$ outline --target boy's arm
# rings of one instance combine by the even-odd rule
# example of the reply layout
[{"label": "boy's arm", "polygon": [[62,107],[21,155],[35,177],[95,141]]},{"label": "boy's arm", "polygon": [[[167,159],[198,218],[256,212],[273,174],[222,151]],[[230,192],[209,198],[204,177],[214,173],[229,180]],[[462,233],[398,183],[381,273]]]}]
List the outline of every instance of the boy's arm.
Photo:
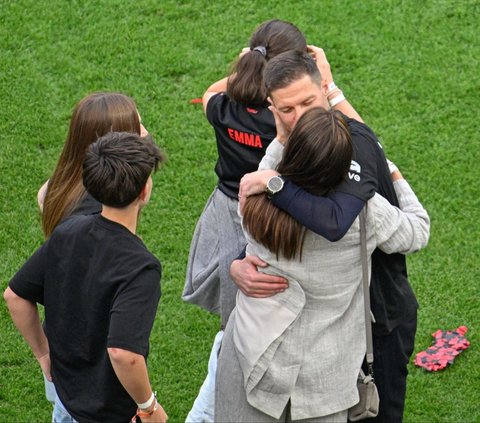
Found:
[{"label": "boy's arm", "polygon": [[15,325],[30,347],[41,368],[48,380],[52,380],[50,369],[50,362],[48,341],[42,328],[36,303],[33,303],[19,296],[8,286],[4,293],[4,298],[7,304],[10,314]]},{"label": "boy's arm", "polygon": [[[107,351],[114,370],[119,380],[137,405],[147,404],[142,409],[141,420],[147,422],[159,421],[164,422],[168,418],[164,410],[155,400],[152,404],[148,403],[152,393],[145,359],[149,349],[149,338],[154,321],[160,297],[160,283],[161,269],[159,263],[152,262],[147,265],[122,289],[117,294],[110,310],[110,320],[107,344]],[[142,417],[145,409],[147,413],[153,411],[152,415]]]},{"label": "boy's arm", "polygon": [[13,322],[31,348],[34,355],[48,380],[51,380],[49,345],[41,324],[37,307],[37,303],[44,304],[43,290],[45,267],[45,257],[49,240],[45,244],[38,248],[13,277],[4,293],[4,297],[11,315]]},{"label": "boy's arm", "polygon": [[112,366],[116,375],[124,388],[137,404],[143,404],[147,403],[148,406],[141,409],[141,419],[145,422],[166,422],[168,417],[163,408],[155,399],[151,404],[148,404],[153,392],[150,384],[145,359],[142,355],[126,350],[118,348],[107,348]]}]

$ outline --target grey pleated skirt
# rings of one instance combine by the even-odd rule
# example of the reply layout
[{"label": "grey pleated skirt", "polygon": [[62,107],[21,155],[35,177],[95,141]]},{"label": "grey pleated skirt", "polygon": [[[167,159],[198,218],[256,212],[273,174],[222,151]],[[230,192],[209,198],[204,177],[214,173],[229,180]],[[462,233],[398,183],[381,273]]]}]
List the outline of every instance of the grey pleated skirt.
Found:
[{"label": "grey pleated skirt", "polygon": [[209,311],[221,315],[223,328],[234,306],[237,289],[229,274],[230,266],[233,260],[237,258],[246,246],[246,241],[240,223],[240,218],[237,213],[238,201],[227,196],[216,187],[208,201],[196,226],[191,244],[184,288],[182,298],[187,302],[195,304]]}]

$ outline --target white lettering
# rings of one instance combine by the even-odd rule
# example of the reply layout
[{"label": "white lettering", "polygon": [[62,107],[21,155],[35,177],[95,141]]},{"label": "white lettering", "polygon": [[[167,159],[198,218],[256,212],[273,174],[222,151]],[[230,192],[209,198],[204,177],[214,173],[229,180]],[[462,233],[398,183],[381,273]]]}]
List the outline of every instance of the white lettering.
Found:
[{"label": "white lettering", "polygon": [[348,176],[351,181],[352,179],[356,181],[357,182],[361,181],[360,180],[360,176],[357,174],[350,172],[348,172]]}]

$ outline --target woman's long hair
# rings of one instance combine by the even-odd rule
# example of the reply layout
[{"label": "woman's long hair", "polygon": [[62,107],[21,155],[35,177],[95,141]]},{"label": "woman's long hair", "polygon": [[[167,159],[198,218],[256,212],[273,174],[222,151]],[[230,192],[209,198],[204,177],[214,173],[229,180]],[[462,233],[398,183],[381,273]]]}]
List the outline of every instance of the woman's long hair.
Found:
[{"label": "woman's long hair", "polygon": [[[346,177],[352,158],[352,145],[350,132],[342,114],[337,111],[327,111],[322,108],[314,108],[304,113],[295,126],[286,144],[281,161],[277,169],[279,173],[307,191],[315,195],[325,195],[338,186]],[[277,258],[281,255],[288,259],[301,258],[305,229],[302,225],[285,212],[274,206],[264,193],[247,198],[243,210],[243,226],[255,240],[276,254]]]},{"label": "woman's long hair", "polygon": [[85,192],[82,181],[82,166],[87,147],[100,137],[111,131],[128,132],[140,134],[140,121],[135,103],[130,97],[119,93],[98,92],[89,95],[80,101],[73,111],[68,134],[64,147],[52,176],[49,181],[44,203],[42,217],[42,227],[45,237],[48,238],[54,229],[62,219],[70,214],[78,203],[83,199]]},{"label": "woman's long hair", "polygon": [[[294,25],[285,21],[274,19],[262,23],[255,31],[250,40],[249,46],[251,50],[247,53],[240,57],[233,67],[232,72],[227,83],[227,95],[236,102],[250,105],[261,104],[265,103],[267,96],[263,81],[263,70],[267,61],[281,53],[291,50],[307,51],[305,35]],[[256,46],[261,48],[254,51]]]}]

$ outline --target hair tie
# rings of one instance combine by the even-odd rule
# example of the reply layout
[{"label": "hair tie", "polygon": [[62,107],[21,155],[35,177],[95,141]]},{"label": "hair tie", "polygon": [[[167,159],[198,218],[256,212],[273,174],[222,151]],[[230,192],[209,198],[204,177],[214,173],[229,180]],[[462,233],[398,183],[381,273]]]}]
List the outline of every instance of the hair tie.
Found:
[{"label": "hair tie", "polygon": [[253,48],[252,51],[257,51],[261,53],[265,58],[267,54],[267,49],[263,46],[257,46]]}]

